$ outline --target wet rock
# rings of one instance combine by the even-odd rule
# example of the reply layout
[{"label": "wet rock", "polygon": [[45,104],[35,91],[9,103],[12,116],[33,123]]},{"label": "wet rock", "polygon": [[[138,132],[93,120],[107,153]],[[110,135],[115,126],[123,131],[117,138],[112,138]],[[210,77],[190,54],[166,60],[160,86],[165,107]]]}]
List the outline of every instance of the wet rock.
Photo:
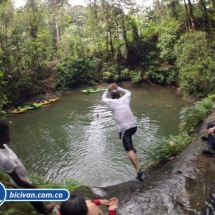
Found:
[{"label": "wet rock", "polygon": [[215,200],[214,186],[215,172],[215,158],[202,153],[202,149],[205,148],[205,142],[202,142],[201,138],[205,133],[207,123],[211,122],[215,122],[215,112],[204,121],[200,126],[198,135],[196,141],[191,144],[178,156],[153,172],[149,173],[143,182],[132,181],[117,185],[99,189],[103,190],[107,197],[116,196],[119,200],[118,214],[122,215],[192,215],[215,214]]}]

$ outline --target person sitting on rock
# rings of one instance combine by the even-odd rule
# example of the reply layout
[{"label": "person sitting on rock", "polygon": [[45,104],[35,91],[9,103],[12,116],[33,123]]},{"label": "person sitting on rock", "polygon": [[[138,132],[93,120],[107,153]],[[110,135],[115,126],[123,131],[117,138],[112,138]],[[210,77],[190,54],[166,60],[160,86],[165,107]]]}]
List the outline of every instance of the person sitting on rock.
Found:
[{"label": "person sitting on rock", "polygon": [[215,131],[215,124],[211,123],[208,123],[207,126],[207,137],[204,136],[200,138],[204,141],[208,141],[209,145],[209,148],[205,149],[203,149],[203,152],[211,154],[215,154],[215,139],[214,135]]}]

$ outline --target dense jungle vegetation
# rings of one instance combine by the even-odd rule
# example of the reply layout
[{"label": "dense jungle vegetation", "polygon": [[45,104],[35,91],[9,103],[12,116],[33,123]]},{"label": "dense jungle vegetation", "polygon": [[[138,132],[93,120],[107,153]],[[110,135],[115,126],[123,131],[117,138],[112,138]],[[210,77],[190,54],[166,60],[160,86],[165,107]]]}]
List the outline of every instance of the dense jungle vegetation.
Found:
[{"label": "dense jungle vegetation", "polygon": [[[167,161],[171,156],[175,156],[192,141],[192,137],[187,134],[193,132],[196,126],[200,122],[212,112],[214,106],[215,94],[215,0],[154,0],[151,7],[139,7],[134,0],[86,0],[87,6],[70,6],[67,0],[27,0],[25,7],[15,8],[11,0],[0,0],[0,118],[5,115],[5,108],[8,104],[17,106],[27,99],[50,90],[61,90],[88,85],[96,85],[103,82],[116,82],[128,80],[135,84],[145,82],[150,84],[155,83],[167,86],[172,85],[176,86],[183,95],[190,95],[203,99],[192,107],[183,109],[180,128],[182,133],[175,137],[171,136],[163,138],[156,147],[148,151],[149,158],[153,157],[153,161]],[[20,210],[8,206],[7,213],[0,210],[0,214],[13,214],[26,208],[26,203],[22,204]],[[0,175],[1,181],[5,176]],[[33,181],[38,185],[38,180]]]},{"label": "dense jungle vegetation", "polygon": [[214,56],[215,42],[214,34],[215,20],[215,0],[184,1],[172,0],[155,0],[150,7],[138,7],[133,0],[86,0],[87,6],[70,6],[67,0],[27,0],[25,7],[15,8],[11,0],[0,0],[0,6],[1,21],[0,32],[0,110],[8,104],[18,105],[26,99],[49,90],[55,90],[70,89],[74,87],[88,85],[95,85],[104,81],[115,81],[130,80],[134,83],[142,82],[176,86],[183,95],[193,95],[200,98],[204,98],[210,93],[215,93],[215,78],[214,74],[215,66]]}]

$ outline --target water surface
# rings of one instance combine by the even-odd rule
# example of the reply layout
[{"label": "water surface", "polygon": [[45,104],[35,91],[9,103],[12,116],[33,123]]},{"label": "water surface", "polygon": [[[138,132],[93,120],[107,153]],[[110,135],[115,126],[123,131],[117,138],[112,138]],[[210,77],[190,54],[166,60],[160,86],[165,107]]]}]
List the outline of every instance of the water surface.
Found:
[{"label": "water surface", "polygon": [[[37,110],[30,111],[20,115],[14,115],[9,118],[11,122],[11,146],[21,159],[29,172],[35,172],[43,176],[47,181],[60,182],[70,179],[74,179],[83,184],[89,186],[107,186],[116,184],[135,179],[136,173],[123,148],[121,141],[118,137],[117,127],[112,117],[112,113],[106,106],[101,103],[101,93],[91,94],[83,94],[78,90],[62,95],[59,101]],[[138,87],[127,87],[132,93],[131,107],[138,124],[138,128],[137,132],[133,137],[134,145],[137,150],[138,159],[140,163],[144,161],[144,149],[162,136],[175,135],[179,134],[179,113],[182,107],[189,105],[189,103],[176,94],[175,90],[166,88],[158,87],[153,88],[148,86]],[[97,119],[96,115],[100,116]]]}]

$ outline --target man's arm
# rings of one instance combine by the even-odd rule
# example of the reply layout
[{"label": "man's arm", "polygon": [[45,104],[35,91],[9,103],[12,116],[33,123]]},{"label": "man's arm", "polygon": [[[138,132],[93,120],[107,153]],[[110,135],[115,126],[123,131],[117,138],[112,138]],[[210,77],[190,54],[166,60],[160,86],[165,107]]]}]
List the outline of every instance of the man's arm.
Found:
[{"label": "man's arm", "polygon": [[17,185],[23,188],[37,188],[36,186],[24,180],[23,181],[14,169],[11,173],[7,173],[15,182]]},{"label": "man's arm", "polygon": [[101,100],[104,104],[105,103],[109,100],[111,100],[107,97],[109,92],[108,89],[103,93]]},{"label": "man's arm", "polygon": [[124,97],[125,95],[129,97],[131,96],[131,92],[128,90],[124,88],[120,87],[115,83],[113,83],[111,87],[111,88],[119,91],[124,93],[125,94]]},{"label": "man's arm", "polygon": [[106,102],[110,100],[108,97],[107,97],[109,92],[113,89],[115,89],[113,87],[113,83],[109,85],[107,90],[103,93],[101,101],[105,103]]},{"label": "man's arm", "polygon": [[215,132],[215,126],[211,128],[210,127],[207,131],[207,134],[210,134]]},{"label": "man's arm", "polygon": [[131,91],[128,90],[118,86],[117,89],[119,91],[124,93],[125,95],[124,96],[132,97],[131,96]]}]

